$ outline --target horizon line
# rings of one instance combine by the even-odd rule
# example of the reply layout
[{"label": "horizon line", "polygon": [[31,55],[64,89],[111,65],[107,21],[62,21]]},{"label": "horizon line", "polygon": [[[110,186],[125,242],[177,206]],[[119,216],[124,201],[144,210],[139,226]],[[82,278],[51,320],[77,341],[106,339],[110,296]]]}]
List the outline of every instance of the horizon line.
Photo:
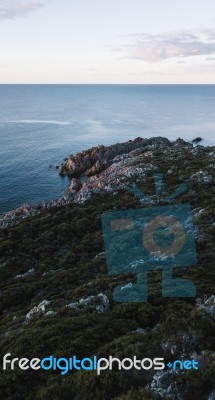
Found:
[{"label": "horizon line", "polygon": [[1,83],[0,81],[0,86],[13,85],[36,85],[34,86],[41,85],[80,85],[78,86],[85,85],[99,85],[119,85],[117,86],[124,85],[149,86],[175,86],[195,86],[197,85],[202,86],[206,86],[206,85],[210,86],[214,85],[215,87],[215,83],[53,83],[55,82],[51,83],[25,83]]}]

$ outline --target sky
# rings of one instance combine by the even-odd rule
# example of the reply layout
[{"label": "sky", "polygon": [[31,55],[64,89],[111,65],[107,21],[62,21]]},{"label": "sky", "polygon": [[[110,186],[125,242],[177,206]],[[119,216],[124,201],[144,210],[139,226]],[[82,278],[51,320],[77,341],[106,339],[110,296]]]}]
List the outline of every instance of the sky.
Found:
[{"label": "sky", "polygon": [[215,84],[215,0],[209,0],[26,0],[0,0],[0,83],[65,83],[78,84],[87,83],[92,84],[97,83],[108,84],[112,83],[145,84]]}]

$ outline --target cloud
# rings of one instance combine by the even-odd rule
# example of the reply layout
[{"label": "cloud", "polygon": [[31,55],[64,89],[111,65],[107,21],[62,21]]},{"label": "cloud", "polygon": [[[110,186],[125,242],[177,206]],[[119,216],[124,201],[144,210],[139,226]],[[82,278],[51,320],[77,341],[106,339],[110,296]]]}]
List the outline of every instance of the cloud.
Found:
[{"label": "cloud", "polygon": [[209,55],[215,53],[215,30],[209,29],[205,29],[200,31],[179,31],[153,35],[153,34],[130,35],[130,38],[133,38],[133,42],[120,50],[126,51],[129,58],[142,60],[150,63],[154,63],[173,58],[183,58],[196,56]]},{"label": "cloud", "polygon": [[39,8],[43,6],[44,2],[45,1],[35,0],[0,0],[0,20],[11,19],[13,19],[17,17],[22,17],[26,15],[26,14]]}]

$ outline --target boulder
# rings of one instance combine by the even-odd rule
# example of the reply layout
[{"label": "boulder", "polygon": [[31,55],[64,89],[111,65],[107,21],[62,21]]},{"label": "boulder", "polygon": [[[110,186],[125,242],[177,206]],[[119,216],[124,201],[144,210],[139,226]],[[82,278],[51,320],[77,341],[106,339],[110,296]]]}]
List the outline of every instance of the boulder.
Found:
[{"label": "boulder", "polygon": [[29,322],[36,316],[45,314],[47,306],[50,306],[48,305],[52,302],[45,300],[43,300],[39,305],[32,308],[26,315],[26,322]]},{"label": "boulder", "polygon": [[74,310],[84,308],[88,308],[93,309],[96,313],[101,314],[106,312],[109,311],[110,307],[110,303],[108,297],[102,293],[101,293],[96,296],[90,296],[86,298],[80,299],[79,301],[68,304],[67,307]]},{"label": "boulder", "polygon": [[197,308],[205,312],[206,313],[210,314],[214,316],[215,316],[215,296],[213,295],[209,296],[211,297],[204,296],[204,298],[203,299],[199,298],[196,300]]},{"label": "boulder", "polygon": [[76,192],[80,190],[82,186],[81,182],[77,179],[76,178],[72,178],[70,185],[68,189],[71,192]]}]

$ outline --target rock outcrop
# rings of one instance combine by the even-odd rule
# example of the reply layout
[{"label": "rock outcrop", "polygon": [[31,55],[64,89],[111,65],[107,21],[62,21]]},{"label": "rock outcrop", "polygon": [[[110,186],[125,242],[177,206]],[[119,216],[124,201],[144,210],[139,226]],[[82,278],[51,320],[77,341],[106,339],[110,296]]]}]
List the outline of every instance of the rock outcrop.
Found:
[{"label": "rock outcrop", "polygon": [[40,316],[45,314],[46,312],[46,307],[50,305],[50,301],[44,300],[39,305],[32,308],[26,315],[26,323],[28,323],[36,316],[40,315]]},{"label": "rock outcrop", "polygon": [[59,167],[58,170],[61,175],[68,174],[73,177],[79,176],[82,174],[89,176],[94,175],[99,173],[112,164],[115,157],[123,154],[127,154],[137,149],[141,149],[145,151],[150,150],[154,150],[157,148],[169,147],[173,144],[167,139],[162,137],[158,137],[149,139],[144,139],[139,137],[133,140],[130,140],[124,143],[120,143],[113,145],[109,146],[105,146],[101,145],[79,153],[75,155],[70,155],[66,162]]},{"label": "rock outcrop", "polygon": [[169,371],[158,371],[158,372],[154,374],[152,381],[147,387],[148,390],[156,396],[155,398],[160,399],[179,400],[183,400],[183,398],[178,387],[176,377],[176,373],[173,373]]},{"label": "rock outcrop", "polygon": [[89,307],[87,308],[89,308],[96,311],[96,313],[101,314],[106,312],[109,311],[110,307],[110,303],[108,297],[102,293],[101,293],[96,296],[90,296],[86,298],[80,299],[80,300],[76,302],[72,302],[66,306],[73,310]]},{"label": "rock outcrop", "polygon": [[199,298],[196,301],[197,307],[201,310],[205,312],[214,316],[215,316],[215,296],[213,295],[209,297],[205,296],[203,299]]}]

